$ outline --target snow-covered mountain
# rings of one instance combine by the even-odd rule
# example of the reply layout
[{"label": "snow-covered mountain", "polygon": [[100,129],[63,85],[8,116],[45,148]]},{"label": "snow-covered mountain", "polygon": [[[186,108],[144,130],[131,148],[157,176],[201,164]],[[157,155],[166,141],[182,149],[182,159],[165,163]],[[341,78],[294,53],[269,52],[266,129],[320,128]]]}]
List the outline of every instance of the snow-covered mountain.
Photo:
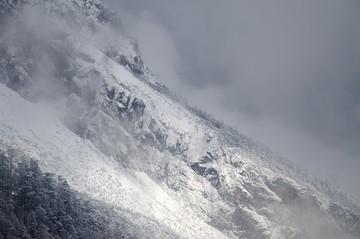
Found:
[{"label": "snow-covered mountain", "polygon": [[129,232],[137,232],[133,237],[148,238],[360,238],[360,200],[343,193],[288,162],[250,138],[217,121],[207,114],[190,106],[165,87],[143,62],[136,42],[122,25],[120,19],[97,0],[1,0],[0,8],[0,148],[4,150],[10,147],[20,151],[39,162],[41,170],[64,176],[71,187],[95,201],[100,201],[126,221]]}]

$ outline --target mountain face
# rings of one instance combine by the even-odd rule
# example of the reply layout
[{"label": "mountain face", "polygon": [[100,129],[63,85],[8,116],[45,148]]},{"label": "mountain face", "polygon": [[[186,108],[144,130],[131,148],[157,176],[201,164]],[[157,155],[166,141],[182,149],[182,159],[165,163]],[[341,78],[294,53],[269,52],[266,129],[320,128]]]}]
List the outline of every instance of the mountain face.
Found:
[{"label": "mountain face", "polygon": [[7,153],[0,152],[0,175],[2,175],[0,182],[1,191],[0,192],[0,238],[7,238],[11,239],[20,238],[26,239],[33,238],[46,238],[50,239],[61,238],[91,238],[95,239],[102,238],[114,239],[123,238],[133,238],[126,231],[123,226],[123,220],[110,210],[98,203],[88,200],[84,200],[86,196],[79,197],[77,193],[71,190],[67,182],[63,177],[55,175],[51,173],[43,173],[39,167],[37,162],[31,159],[24,158],[19,160],[20,153],[12,150]]},{"label": "mountain face", "polygon": [[[1,151],[15,150],[25,156],[37,161],[41,170],[64,177],[71,188],[78,193],[78,197],[101,203],[104,213],[110,211],[112,216],[107,218],[113,225],[122,225],[122,235],[137,238],[272,238],[360,238],[360,204],[358,199],[344,194],[324,181],[311,176],[246,136],[242,135],[203,112],[190,106],[166,88],[143,63],[137,43],[122,25],[120,19],[97,0],[5,0],[0,3],[0,147]],[[21,165],[21,159],[15,159],[14,165]],[[76,238],[87,238],[78,234]]]}]

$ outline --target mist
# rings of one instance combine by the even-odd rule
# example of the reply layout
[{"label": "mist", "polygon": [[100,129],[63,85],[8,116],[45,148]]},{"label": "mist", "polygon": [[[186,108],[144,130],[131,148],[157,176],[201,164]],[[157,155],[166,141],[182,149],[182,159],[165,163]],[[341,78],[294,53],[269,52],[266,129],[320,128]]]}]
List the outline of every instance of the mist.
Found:
[{"label": "mist", "polygon": [[189,102],[207,111],[226,123],[236,127],[239,131],[260,141],[285,157],[301,165],[309,171],[356,195],[360,195],[359,181],[360,157],[360,72],[360,4],[356,1],[321,0],[296,2],[288,1],[210,1],[182,2],[158,0],[148,1],[122,1],[106,0],[105,2],[118,12],[127,28],[130,29],[139,42],[141,52],[144,60],[169,88],[184,96]]},{"label": "mist", "polygon": [[[356,195],[360,195],[358,170],[360,166],[360,102],[359,97],[360,31],[356,23],[360,20],[358,3],[352,1],[342,2],[318,0],[299,3],[275,1],[270,3],[262,0],[256,2],[214,1],[179,2],[160,0],[147,1],[141,0],[129,1],[103,0],[119,15],[127,29],[106,23],[82,22],[63,14],[49,16],[35,8],[24,9],[21,15],[0,19],[0,50],[6,52],[0,64],[1,81],[32,103],[27,103],[13,94],[15,100],[3,94],[1,99],[7,99],[15,105],[2,102],[6,111],[5,124],[18,126],[20,136],[34,145],[34,152],[55,152],[63,156],[44,163],[53,170],[67,174],[72,181],[79,184],[84,192],[108,202],[112,197],[120,200],[115,205],[121,207],[129,202],[129,212],[138,210],[152,220],[143,222],[152,230],[167,231],[168,219],[180,233],[186,228],[199,222],[189,214],[200,215],[199,208],[205,217],[215,216],[210,222],[204,220],[204,226],[224,228],[241,234],[237,227],[249,234],[266,229],[268,233],[316,238],[344,238],[342,227],[351,226],[348,230],[357,233],[358,225],[356,210],[350,211],[337,205],[341,209],[332,211],[324,197],[328,192],[319,190],[319,195],[308,194],[311,190],[296,184],[293,180],[277,182],[254,167],[254,178],[249,177],[243,182],[238,171],[231,172],[229,181],[224,183],[223,192],[208,178],[194,170],[191,157],[178,161],[166,152],[162,155],[167,135],[157,140],[157,119],[162,125],[161,118],[141,118],[141,141],[138,142],[131,123],[138,122],[132,111],[136,106],[140,117],[147,105],[140,98],[133,98],[139,89],[126,82],[142,76],[129,65],[138,55],[137,44],[126,31],[131,30],[138,41],[143,59],[153,72],[158,75],[171,90],[183,96],[192,105],[204,110],[243,133],[260,141],[285,157],[317,175]],[[151,223],[154,216],[157,224],[165,223],[165,230],[153,228]],[[218,176],[222,165],[213,165],[209,170]],[[118,75],[117,67],[128,70],[133,74]],[[163,218],[161,207],[157,208],[158,202],[167,206]],[[148,109],[161,111],[167,107],[151,108],[151,94]],[[235,168],[242,172],[253,171],[244,164],[244,168]],[[167,196],[173,203],[155,199]],[[240,187],[232,192],[232,180]],[[127,176],[136,183],[127,185]],[[167,194],[161,187],[168,189],[174,194]],[[29,108],[28,112],[21,110],[22,105]],[[122,86],[121,77],[128,77]],[[146,197],[150,191],[154,200]],[[207,237],[208,229],[201,230]],[[349,207],[355,208],[349,198]],[[281,225],[275,229],[268,225]],[[184,140],[185,152],[189,149]],[[184,142],[176,140],[176,146]]]}]

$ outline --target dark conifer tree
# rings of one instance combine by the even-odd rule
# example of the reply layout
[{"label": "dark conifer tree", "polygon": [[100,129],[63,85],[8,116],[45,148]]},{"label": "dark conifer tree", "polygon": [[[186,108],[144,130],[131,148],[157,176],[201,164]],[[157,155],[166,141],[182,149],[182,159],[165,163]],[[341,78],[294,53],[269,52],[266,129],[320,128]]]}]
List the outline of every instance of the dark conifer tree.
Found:
[{"label": "dark conifer tree", "polygon": [[119,225],[115,226],[111,225],[111,216],[106,213],[101,215],[90,202],[81,200],[76,193],[72,191],[65,178],[49,173],[42,173],[36,161],[23,158],[21,161],[12,150],[8,153],[0,152],[0,239],[76,239],[87,238],[92,239],[105,238],[109,239],[124,238]]}]

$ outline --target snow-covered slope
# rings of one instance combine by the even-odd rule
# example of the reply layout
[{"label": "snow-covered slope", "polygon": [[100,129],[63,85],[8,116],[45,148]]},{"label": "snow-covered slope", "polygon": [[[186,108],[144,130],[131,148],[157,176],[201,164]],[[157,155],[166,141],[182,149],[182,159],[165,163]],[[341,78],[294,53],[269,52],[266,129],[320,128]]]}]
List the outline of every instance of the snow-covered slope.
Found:
[{"label": "snow-covered slope", "polygon": [[359,201],[345,196],[322,181],[308,175],[296,167],[286,162],[261,145],[178,100],[143,64],[136,42],[122,27],[119,19],[96,0],[15,1],[6,1],[1,4],[3,25],[1,29],[0,46],[0,147],[13,147],[38,160],[43,170],[65,176],[72,187],[96,200],[104,202],[141,229],[144,238],[360,238]]},{"label": "snow-covered slope", "polygon": [[[80,138],[64,126],[54,106],[46,104],[34,104],[24,100],[17,94],[0,84],[1,145],[8,146],[28,153],[32,158],[39,159],[41,166],[47,170],[64,176],[74,188],[81,192],[89,194],[93,198],[125,211],[130,211],[135,214],[143,214],[155,220],[160,221],[178,233],[182,232],[188,237],[206,238],[208,236],[215,238],[224,237],[221,233],[215,230],[201,220],[190,210],[186,210],[181,203],[170,196],[156,183],[152,180],[142,171],[130,170],[119,167],[118,163],[111,157],[106,157],[93,146],[90,141]],[[160,231],[159,235],[164,236]]]}]

